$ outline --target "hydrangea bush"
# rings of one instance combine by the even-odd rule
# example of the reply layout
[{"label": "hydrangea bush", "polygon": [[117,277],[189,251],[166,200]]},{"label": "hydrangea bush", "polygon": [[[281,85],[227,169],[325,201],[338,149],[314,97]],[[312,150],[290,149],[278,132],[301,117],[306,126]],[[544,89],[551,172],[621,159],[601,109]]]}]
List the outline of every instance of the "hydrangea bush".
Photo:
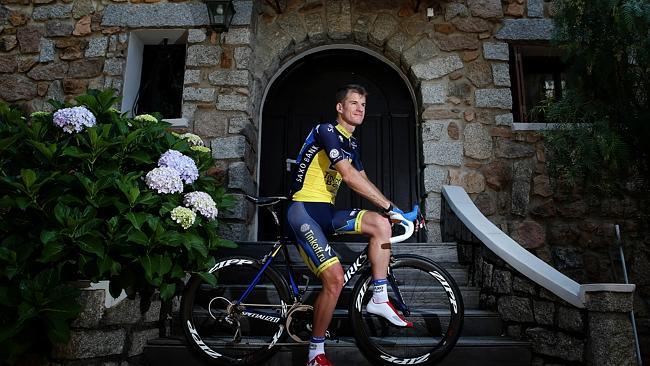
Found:
[{"label": "hydrangea bush", "polygon": [[79,314],[78,291],[71,283],[78,280],[110,280],[110,292],[116,298],[124,289],[130,297],[140,293],[145,308],[154,291],[158,290],[162,299],[169,299],[181,290],[187,272],[198,273],[209,281],[216,280],[206,271],[215,264],[214,254],[218,247],[235,245],[217,236],[218,212],[229,204],[229,198],[207,171],[214,163],[210,151],[196,135],[168,132],[170,125],[149,114],[128,118],[112,108],[116,101],[112,91],[93,91],[76,98],[76,106],[54,102],[55,112],[37,112],[25,117],[17,110],[0,103],[0,360],[16,361],[23,353],[48,352],[42,345],[69,340],[69,323]]}]

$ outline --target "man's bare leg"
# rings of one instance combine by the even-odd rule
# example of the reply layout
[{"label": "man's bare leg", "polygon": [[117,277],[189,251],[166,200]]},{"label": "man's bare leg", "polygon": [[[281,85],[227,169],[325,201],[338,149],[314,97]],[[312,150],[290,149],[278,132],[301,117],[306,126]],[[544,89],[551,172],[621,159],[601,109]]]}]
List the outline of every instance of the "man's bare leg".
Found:
[{"label": "man's bare leg", "polygon": [[343,287],[344,275],[342,267],[340,263],[336,263],[328,268],[319,275],[322,283],[322,288],[314,304],[314,317],[312,335],[320,337],[324,336],[331,320],[340,294]]},{"label": "man's bare leg", "polygon": [[386,281],[391,253],[390,237],[391,235],[391,227],[387,218],[375,212],[367,212],[362,218],[361,228],[363,233],[370,236],[368,254],[372,266],[373,288],[373,297],[367,305],[366,310],[371,313],[384,317],[394,325],[404,327],[411,327],[412,323],[408,321],[402,316],[394,308],[388,299],[387,288],[387,281]]},{"label": "man's bare leg", "polygon": [[372,266],[372,271],[373,279],[377,279],[386,278],[391,253],[390,246],[391,227],[387,218],[375,212],[368,211],[362,217],[361,229],[363,234],[369,236],[369,241],[368,256]]}]

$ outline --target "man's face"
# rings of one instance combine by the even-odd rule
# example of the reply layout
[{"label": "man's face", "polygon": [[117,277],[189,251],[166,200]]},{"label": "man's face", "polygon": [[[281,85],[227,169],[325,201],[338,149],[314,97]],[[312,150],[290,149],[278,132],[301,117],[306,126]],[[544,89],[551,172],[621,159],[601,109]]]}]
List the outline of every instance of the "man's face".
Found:
[{"label": "man's face", "polygon": [[336,105],[337,111],[341,120],[354,126],[358,126],[362,124],[365,115],[366,97],[359,94],[359,93],[349,90],[344,100]]}]

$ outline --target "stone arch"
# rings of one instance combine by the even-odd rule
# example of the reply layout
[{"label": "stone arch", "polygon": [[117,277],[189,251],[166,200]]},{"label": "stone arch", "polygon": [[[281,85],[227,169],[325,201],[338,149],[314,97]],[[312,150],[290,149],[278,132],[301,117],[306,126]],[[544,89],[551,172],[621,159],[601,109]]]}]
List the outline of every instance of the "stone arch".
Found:
[{"label": "stone arch", "polygon": [[[449,182],[469,187],[471,192],[483,192],[486,184],[481,167],[494,158],[489,126],[509,112],[511,99],[509,89],[490,89],[494,64],[507,65],[507,55],[492,55],[505,44],[490,42],[490,35],[496,29],[487,16],[471,16],[462,5],[458,12],[449,12],[457,8],[437,4],[436,14],[444,14],[445,24],[429,22],[423,12],[416,12],[405,2],[398,6],[392,1],[369,2],[365,1],[333,0],[324,2],[289,1],[280,15],[262,5],[250,28],[251,42],[250,47],[255,50],[248,65],[250,90],[248,112],[254,125],[260,127],[263,104],[270,86],[282,71],[308,54],[321,50],[347,47],[365,52],[387,64],[398,73],[408,87],[414,102],[421,140],[424,186],[422,192],[426,194],[427,220],[431,222],[429,240],[440,240],[439,220],[442,185]],[[258,177],[258,164],[250,164],[252,177]],[[251,145],[252,150],[259,149],[260,139],[259,133]],[[472,164],[466,165],[466,156]]]},{"label": "stone arch", "polygon": [[[277,68],[264,87],[264,91],[260,96],[259,102],[255,104],[260,106],[256,111],[257,124],[260,129],[263,123],[262,116],[263,112],[262,107],[273,84],[286,70],[306,56],[323,51],[338,49],[346,49],[360,51],[365,53],[381,61],[394,70],[404,82],[411,95],[415,109],[415,115],[419,115],[418,106],[418,100],[416,96],[416,91],[405,73],[383,55],[372,50],[355,44],[342,43],[337,44],[321,45],[305,50],[289,59]],[[260,151],[261,140],[258,136],[257,147],[256,151]],[[259,181],[259,172],[256,180]],[[259,166],[259,155],[257,165]]]}]

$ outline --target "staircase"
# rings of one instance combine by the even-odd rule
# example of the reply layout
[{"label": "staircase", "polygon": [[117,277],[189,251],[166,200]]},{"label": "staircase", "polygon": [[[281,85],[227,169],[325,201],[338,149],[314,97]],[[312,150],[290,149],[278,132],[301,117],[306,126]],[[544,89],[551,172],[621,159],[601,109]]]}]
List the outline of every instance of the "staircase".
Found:
[{"label": "staircase", "polygon": [[[530,343],[512,339],[501,335],[505,332],[502,322],[497,313],[479,309],[479,289],[468,285],[468,275],[466,267],[458,263],[456,247],[455,243],[404,243],[393,247],[395,254],[405,253],[421,255],[442,264],[455,279],[462,292],[465,309],[465,316],[462,334],[456,346],[439,365],[472,365],[527,366],[531,365],[531,347]],[[349,283],[341,296],[330,327],[338,335],[338,341],[328,341],[326,348],[328,356],[335,365],[371,365],[356,347],[352,333],[348,328],[347,311],[348,298],[353,286]],[[181,327],[175,313],[170,336],[149,341],[144,350],[144,356],[149,365],[202,365],[201,360],[196,358],[186,346]],[[307,345],[282,346],[277,354],[265,364],[269,365],[306,365]],[[239,248],[221,250],[220,257],[235,254],[259,258],[269,250],[269,243],[261,242],[246,242],[240,244]],[[333,243],[332,245],[341,258],[344,265],[353,261],[366,244],[360,243]],[[297,277],[302,282],[302,273],[308,272],[296,251],[291,248],[291,257],[296,265]],[[318,289],[318,283],[312,279],[306,302],[311,304]]]}]

